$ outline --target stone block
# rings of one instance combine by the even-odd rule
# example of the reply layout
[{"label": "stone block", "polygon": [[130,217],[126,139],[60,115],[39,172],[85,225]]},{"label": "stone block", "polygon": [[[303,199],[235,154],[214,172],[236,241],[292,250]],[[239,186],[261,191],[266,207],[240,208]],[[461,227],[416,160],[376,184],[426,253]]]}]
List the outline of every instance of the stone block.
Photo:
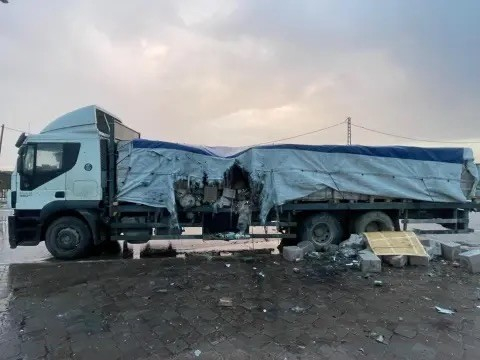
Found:
[{"label": "stone block", "polygon": [[307,254],[312,252],[315,251],[315,247],[312,241],[303,241],[301,243],[300,241],[297,245],[302,251],[304,256]]},{"label": "stone block", "polygon": [[288,246],[283,248],[283,256],[285,260],[290,261],[297,261],[302,260],[304,255],[303,251],[300,247],[296,246]]},{"label": "stone block", "polygon": [[427,253],[432,257],[438,256],[442,256],[442,247],[440,242],[433,240],[428,240],[428,244],[427,241],[422,241],[422,243],[426,249],[426,251],[428,247],[428,249]]},{"label": "stone block", "polygon": [[429,256],[409,256],[409,264],[413,266],[428,266],[429,264]]},{"label": "stone block", "polygon": [[421,243],[424,247],[426,251],[430,258],[433,258],[438,256],[442,256],[442,250],[441,243],[435,240],[434,240],[424,237],[419,239]]},{"label": "stone block", "polygon": [[366,241],[363,235],[353,234],[352,234],[349,239],[344,241],[340,244],[340,248],[351,248],[356,250],[360,250],[364,249],[366,245]]},{"label": "stone block", "polygon": [[384,262],[396,268],[401,268],[405,267],[408,262],[408,256],[402,255],[395,255],[391,256],[383,256],[382,258]]},{"label": "stone block", "polygon": [[372,272],[381,272],[381,259],[372,252],[367,250],[364,250],[359,252],[358,257],[359,255],[360,265],[361,271],[367,273]]},{"label": "stone block", "polygon": [[459,254],[460,263],[464,266],[472,273],[479,273],[480,271],[480,250],[476,249],[478,250],[472,250],[465,252]]},{"label": "stone block", "polygon": [[461,251],[461,245],[457,243],[453,242],[445,242],[441,244],[442,254],[443,258],[450,261],[455,261],[459,259],[459,255]]}]

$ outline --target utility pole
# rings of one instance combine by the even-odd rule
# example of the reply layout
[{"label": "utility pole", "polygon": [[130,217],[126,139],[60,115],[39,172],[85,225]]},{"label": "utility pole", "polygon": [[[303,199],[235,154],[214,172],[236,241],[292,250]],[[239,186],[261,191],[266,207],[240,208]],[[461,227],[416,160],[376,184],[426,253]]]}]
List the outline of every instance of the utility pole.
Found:
[{"label": "utility pole", "polygon": [[1,154],[3,139],[4,132],[5,126],[4,124],[1,125],[0,140],[0,154]]},{"label": "utility pole", "polygon": [[347,117],[347,145],[351,145],[352,144],[352,140],[351,123],[351,117]]}]

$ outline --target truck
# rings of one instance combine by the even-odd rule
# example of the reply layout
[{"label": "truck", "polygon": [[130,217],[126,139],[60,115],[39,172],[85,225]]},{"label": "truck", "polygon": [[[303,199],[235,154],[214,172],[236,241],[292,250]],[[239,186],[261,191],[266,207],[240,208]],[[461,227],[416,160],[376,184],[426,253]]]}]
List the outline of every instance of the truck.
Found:
[{"label": "truck", "polygon": [[[352,233],[406,230],[410,224],[423,223],[440,224],[441,228],[423,232],[450,233],[469,232],[469,213],[479,209],[478,167],[474,162],[472,150],[467,148],[425,148],[396,146],[388,147],[283,144],[236,148],[195,146],[142,139],[140,133],[127,126],[115,116],[99,107],[92,105],[75,110],[51,122],[38,134],[21,134],[16,144],[18,155],[8,200],[13,212],[8,221],[10,247],[38,245],[42,240],[51,254],[58,259],[78,259],[89,255],[97,248],[122,241],[126,243],[142,243],[158,239],[226,239],[279,238],[281,246],[302,241],[312,241],[317,251],[346,239]],[[258,226],[275,230],[270,233],[254,233],[250,230]],[[197,234],[188,233],[190,228],[197,228]]]}]

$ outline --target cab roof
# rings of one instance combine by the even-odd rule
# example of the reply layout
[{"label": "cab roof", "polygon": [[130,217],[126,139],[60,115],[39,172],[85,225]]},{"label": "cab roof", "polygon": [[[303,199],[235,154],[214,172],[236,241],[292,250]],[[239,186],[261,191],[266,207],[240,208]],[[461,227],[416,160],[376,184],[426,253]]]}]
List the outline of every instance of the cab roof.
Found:
[{"label": "cab roof", "polygon": [[54,120],[44,128],[41,132],[41,134],[54,132],[61,131],[68,129],[80,127],[91,127],[92,125],[96,127],[97,121],[96,117],[97,109],[115,118],[121,123],[121,121],[115,116],[96,105],[90,105],[75,110],[65,114],[61,116]]}]

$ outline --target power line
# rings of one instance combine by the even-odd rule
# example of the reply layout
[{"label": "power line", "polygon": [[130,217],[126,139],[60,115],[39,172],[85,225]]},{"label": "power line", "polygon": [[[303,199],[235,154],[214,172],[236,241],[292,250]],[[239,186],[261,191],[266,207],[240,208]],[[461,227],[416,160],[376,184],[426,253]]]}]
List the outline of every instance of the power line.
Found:
[{"label": "power line", "polygon": [[17,129],[6,126],[5,125],[5,129],[21,133],[25,133],[23,132],[27,133],[28,132]]},{"label": "power line", "polygon": [[289,137],[279,139],[272,141],[256,144],[252,146],[259,146],[263,145],[272,144],[278,142],[289,140],[308,135],[316,133],[330,129],[343,124],[346,122],[344,121],[332,125],[318,129],[308,132],[296,135]]},{"label": "power line", "polygon": [[456,144],[480,144],[480,141],[441,141],[429,139],[424,139],[405,136],[393,134],[369,128],[359,125],[353,124],[352,122],[352,126],[366,130],[371,132],[388,136],[414,141],[421,142],[435,143]]}]

